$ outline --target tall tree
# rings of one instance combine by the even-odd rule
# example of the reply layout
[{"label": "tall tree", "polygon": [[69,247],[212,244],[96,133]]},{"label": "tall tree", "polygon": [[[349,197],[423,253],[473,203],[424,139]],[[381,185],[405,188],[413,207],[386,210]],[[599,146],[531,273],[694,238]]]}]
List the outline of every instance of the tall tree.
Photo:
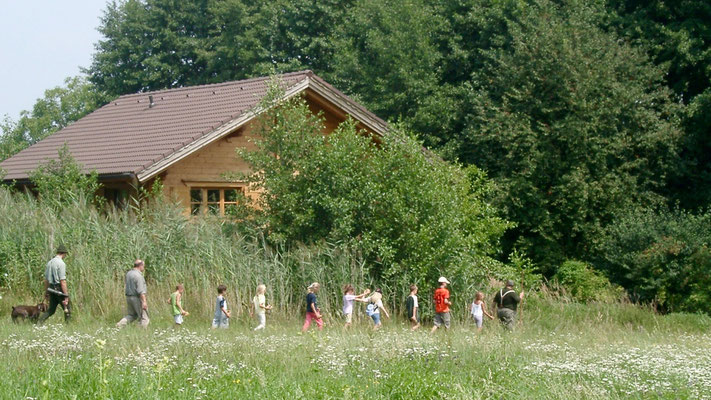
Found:
[{"label": "tall tree", "polygon": [[216,26],[217,19],[211,14],[210,0],[181,1],[177,0],[127,0],[119,2],[114,1],[108,5],[99,28],[105,38],[98,42],[92,64],[88,70],[92,82],[100,88],[113,95],[212,82],[216,75],[210,68],[214,52],[213,35],[219,32]]},{"label": "tall tree", "polygon": [[21,111],[19,120],[13,121],[7,117],[1,125],[3,135],[0,139],[0,160],[7,158],[28,146],[48,136],[58,130],[63,128],[99,107],[109,100],[107,96],[81,76],[65,79],[65,86],[59,86],[45,91],[44,97],[37,100],[31,111]]},{"label": "tall tree", "polygon": [[598,28],[599,9],[571,0],[564,8],[546,0],[536,0],[527,5],[510,3],[506,25],[510,41],[500,48],[493,47],[479,51],[481,66],[467,83],[467,124],[459,140],[451,143],[462,160],[482,166],[501,186],[499,203],[506,211],[506,216],[519,224],[508,236],[510,245],[520,246],[551,272],[564,258],[587,258],[601,228],[611,223],[617,214],[640,206],[663,203],[659,191],[675,161],[680,132],[677,127],[677,108],[662,81],[663,71],[650,63],[642,52],[618,41],[615,36]]},{"label": "tall tree", "polygon": [[343,18],[350,1],[322,0],[285,0],[245,2],[241,0],[126,0],[109,3],[99,29],[104,36],[99,42],[89,71],[93,83],[109,93],[117,95],[142,91],[231,80],[308,68],[321,72],[330,69],[333,50],[331,33]]},{"label": "tall tree", "polygon": [[327,78],[340,88],[355,95],[376,114],[406,123],[409,127],[423,135],[425,139],[436,139],[427,144],[436,145],[438,137],[435,133],[447,128],[454,108],[451,99],[452,88],[442,82],[439,67],[443,58],[435,40],[445,33],[445,20],[435,13],[433,8],[425,2],[392,0],[358,0],[354,5],[343,24],[339,26],[335,34],[336,51],[332,71]]},{"label": "tall tree", "polygon": [[694,209],[706,208],[711,205],[711,142],[708,134],[711,130],[711,120],[707,117],[711,111],[711,44],[711,4],[707,1],[683,0],[678,1],[662,0],[607,0],[613,12],[608,28],[617,32],[631,42],[643,47],[654,61],[666,71],[664,80],[684,104],[688,104],[683,126],[685,133],[681,154],[682,158],[677,170],[669,176],[668,195],[671,203],[678,202],[685,208]]}]

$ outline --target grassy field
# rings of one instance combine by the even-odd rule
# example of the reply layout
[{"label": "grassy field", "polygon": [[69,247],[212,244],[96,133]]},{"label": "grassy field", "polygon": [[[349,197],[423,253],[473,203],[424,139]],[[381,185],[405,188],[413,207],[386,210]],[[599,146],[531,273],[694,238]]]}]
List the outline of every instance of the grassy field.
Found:
[{"label": "grassy field", "polygon": [[523,323],[514,333],[505,333],[495,323],[488,323],[481,334],[460,321],[450,332],[409,331],[401,321],[386,320],[384,330],[372,332],[365,317],[360,315],[354,328],[347,332],[333,322],[322,332],[299,333],[299,320],[269,320],[266,332],[253,333],[254,320],[236,319],[228,330],[210,331],[208,316],[189,316],[183,329],[173,329],[168,315],[155,315],[148,330],[132,327],[119,331],[113,328],[115,321],[82,319],[65,327],[55,315],[46,326],[12,325],[4,314],[0,326],[0,397],[11,399],[125,398],[146,399],[280,398],[357,399],[387,398],[398,399],[456,399],[499,398],[508,399],[711,398],[711,320],[703,316],[675,314],[663,316],[626,304],[571,304],[531,298]]}]

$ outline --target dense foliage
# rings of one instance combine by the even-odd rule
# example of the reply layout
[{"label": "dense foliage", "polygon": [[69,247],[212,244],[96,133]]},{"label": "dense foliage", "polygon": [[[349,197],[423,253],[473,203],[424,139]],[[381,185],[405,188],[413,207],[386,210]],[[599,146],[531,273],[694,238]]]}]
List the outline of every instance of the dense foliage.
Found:
[{"label": "dense foliage", "polygon": [[[499,264],[490,259],[498,250],[498,240],[508,224],[497,216],[494,208],[484,200],[491,186],[483,173],[472,166],[465,170],[447,163],[422,148],[420,143],[396,127],[383,137],[374,137],[357,129],[354,123],[347,121],[329,135],[322,135],[324,121],[318,116],[314,116],[304,99],[294,99],[270,108],[262,117],[255,151],[242,150],[239,155],[247,160],[257,172],[249,178],[256,189],[264,193],[259,199],[258,216],[268,225],[270,240],[290,244],[301,242],[310,243],[326,240],[360,251],[369,263],[372,276],[394,278],[399,281],[434,282],[439,275],[445,273],[459,277],[477,277],[481,281]],[[273,90],[272,99],[279,99],[278,90]],[[272,105],[268,97],[264,105]]]},{"label": "dense foliage", "polygon": [[100,186],[98,180],[98,174],[93,171],[87,174],[71,155],[66,145],[59,149],[57,159],[51,159],[34,170],[29,175],[34,185],[34,189],[42,202],[58,209],[82,199],[92,202],[97,202],[101,199],[95,195]]},{"label": "dense foliage", "polygon": [[50,90],[31,112],[24,112],[17,123],[7,117],[1,125],[0,160],[5,158],[99,106],[109,96],[163,88],[225,81],[309,68],[387,120],[417,134],[418,139],[446,160],[477,166],[497,187],[486,195],[517,226],[504,234],[504,255],[521,248],[550,278],[565,259],[586,260],[599,269],[597,249],[600,233],[615,225],[618,217],[641,209],[677,207],[697,213],[711,206],[711,69],[711,4],[703,1],[635,0],[269,0],[118,0],[108,4],[99,29],[104,36],[98,44],[86,78],[68,81],[66,87]]},{"label": "dense foliage", "polygon": [[632,293],[634,299],[657,304],[662,311],[703,311],[711,314],[711,293],[708,288],[711,284],[711,251],[708,246],[711,236],[711,213],[706,212],[696,215],[681,210],[656,212],[648,210],[642,210],[625,216],[607,228],[598,253],[597,265],[605,269],[612,280],[623,285]]},{"label": "dense foliage", "polygon": [[601,272],[596,270],[590,265],[584,262],[571,260],[567,260],[557,269],[556,273],[553,277],[553,282],[561,287],[571,297],[576,300],[585,302],[596,301],[619,301],[623,294],[618,287],[613,286],[610,282]]},{"label": "dense foliage", "polygon": [[507,24],[510,43],[505,51],[493,48],[480,52],[481,69],[474,73],[469,83],[467,123],[458,139],[450,141],[448,145],[456,148],[455,153],[486,170],[500,185],[501,191],[498,204],[505,209],[507,218],[519,224],[509,237],[544,266],[558,266],[564,259],[585,257],[601,229],[612,221],[615,213],[642,205],[664,203],[659,191],[665,182],[665,173],[674,165],[680,133],[677,127],[676,108],[661,81],[662,72],[648,64],[645,55],[596,28],[592,20],[597,10],[580,7],[576,9],[558,9],[541,0],[537,5],[528,6],[525,15]]}]

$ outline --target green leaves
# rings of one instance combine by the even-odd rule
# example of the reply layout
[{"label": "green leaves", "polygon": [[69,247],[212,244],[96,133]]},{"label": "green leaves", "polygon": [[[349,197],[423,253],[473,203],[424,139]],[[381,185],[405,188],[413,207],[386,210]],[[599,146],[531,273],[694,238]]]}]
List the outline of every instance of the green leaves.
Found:
[{"label": "green leaves", "polygon": [[37,100],[31,111],[23,111],[18,121],[12,121],[7,116],[0,126],[3,135],[0,139],[0,160],[4,160],[30,145],[65,127],[101,106],[108,100],[105,94],[99,91],[83,77],[79,76],[65,79],[65,85],[46,90],[44,97]]},{"label": "green leaves", "polygon": [[97,192],[100,187],[98,180],[98,175],[95,171],[87,174],[71,155],[66,143],[58,152],[58,159],[46,162],[30,173],[30,178],[34,184],[38,195],[41,200],[55,209],[61,209],[68,205],[86,202],[91,203],[100,202],[102,198],[96,196]]},{"label": "green leaves", "polygon": [[612,280],[625,286],[632,294],[634,299],[646,302],[652,302],[665,311],[711,312],[711,299],[708,288],[711,283],[711,253],[709,249],[709,239],[711,235],[711,214],[708,212],[693,214],[681,210],[667,211],[640,210],[623,216],[614,224],[606,228],[600,244],[596,249],[596,264],[606,270]]},{"label": "green leaves", "polygon": [[508,225],[485,200],[484,196],[490,189],[484,174],[472,167],[467,170],[446,163],[423,149],[420,143],[398,127],[381,138],[358,130],[354,121],[349,120],[339,125],[335,131],[323,136],[323,119],[313,115],[304,99],[295,99],[280,104],[263,115],[256,152],[240,151],[239,155],[248,161],[257,173],[251,177],[252,184],[264,191],[256,218],[267,224],[271,240],[289,244],[318,242],[324,240],[361,252],[371,266],[372,275],[398,281],[405,274],[417,281],[436,278],[441,272],[461,276],[471,275],[474,264],[488,259],[490,265],[497,264],[489,258],[498,252],[498,240]]},{"label": "green leaves", "polygon": [[468,123],[458,143],[464,161],[475,163],[486,170],[500,185],[497,204],[505,210],[507,218],[518,223],[510,240],[547,268],[544,272],[551,273],[565,258],[590,256],[590,247],[602,228],[612,222],[617,212],[637,206],[663,203],[661,189],[665,183],[665,173],[677,160],[677,150],[681,133],[677,126],[679,110],[662,84],[662,71],[651,64],[641,52],[621,43],[612,35],[601,31],[595,24],[597,10],[573,3],[567,8],[560,8],[547,1],[537,1],[528,7],[527,14],[510,18],[507,23],[508,43],[503,49],[494,47],[480,51],[482,68],[474,73],[468,85]]}]

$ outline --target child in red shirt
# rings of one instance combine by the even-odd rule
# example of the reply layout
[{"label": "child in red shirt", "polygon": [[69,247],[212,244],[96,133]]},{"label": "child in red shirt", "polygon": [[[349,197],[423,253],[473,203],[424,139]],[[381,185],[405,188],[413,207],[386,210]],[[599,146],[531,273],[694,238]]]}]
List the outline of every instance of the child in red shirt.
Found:
[{"label": "child in red shirt", "polygon": [[446,288],[450,282],[444,277],[440,277],[438,281],[440,285],[440,287],[434,291],[435,310],[434,325],[431,332],[435,332],[439,326],[444,325],[447,330],[450,328],[450,307],[451,303],[449,299],[450,295],[449,291]]}]

